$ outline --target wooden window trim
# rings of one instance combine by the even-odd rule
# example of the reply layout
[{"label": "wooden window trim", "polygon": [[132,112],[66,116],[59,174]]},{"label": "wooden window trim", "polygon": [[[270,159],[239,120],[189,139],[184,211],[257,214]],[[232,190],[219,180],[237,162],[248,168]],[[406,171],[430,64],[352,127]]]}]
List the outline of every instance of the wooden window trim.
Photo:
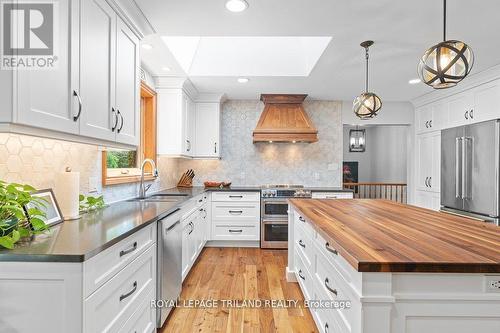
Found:
[{"label": "wooden window trim", "polygon": [[[156,140],[157,116],[157,93],[143,81],[141,81],[140,93],[142,105],[144,99],[144,113],[141,109],[141,122],[140,145],[137,152],[138,160],[142,162],[145,158],[149,158],[153,160],[157,163],[157,157],[156,150],[157,144]],[[139,182],[141,177],[136,175],[131,176],[127,175],[108,177],[107,166],[107,151],[102,151],[102,185],[106,186],[129,183]],[[152,174],[151,166],[147,165],[144,180],[151,181],[157,179]]]}]

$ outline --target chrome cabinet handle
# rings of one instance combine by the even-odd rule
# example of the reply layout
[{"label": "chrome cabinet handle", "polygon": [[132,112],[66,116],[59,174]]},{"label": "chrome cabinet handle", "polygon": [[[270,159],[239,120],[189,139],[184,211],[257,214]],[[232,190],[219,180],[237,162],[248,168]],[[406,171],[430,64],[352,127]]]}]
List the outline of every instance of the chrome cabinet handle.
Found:
[{"label": "chrome cabinet handle", "polygon": [[302,270],[299,270],[298,274],[301,279],[305,280],[305,276],[302,275]]},{"label": "chrome cabinet handle", "polygon": [[426,121],[425,123],[425,127],[428,128],[429,128],[429,121]]},{"label": "chrome cabinet handle", "polygon": [[324,329],[325,333],[329,333],[329,327],[328,323],[325,323],[325,328],[324,326],[325,330]]},{"label": "chrome cabinet handle", "polygon": [[214,153],[217,153],[217,144],[215,141],[214,146]]},{"label": "chrome cabinet handle", "polygon": [[73,90],[73,96],[77,97],[79,105],[78,112],[76,116],[73,116],[73,119],[76,123],[80,117],[82,110],[82,100],[77,90]]},{"label": "chrome cabinet handle", "polygon": [[432,188],[432,177],[429,177],[428,182],[430,188]]},{"label": "chrome cabinet handle", "polygon": [[432,120],[430,120],[429,123],[429,127],[432,128]]},{"label": "chrome cabinet handle", "polygon": [[235,214],[240,215],[244,212],[241,210],[229,210],[230,215],[231,214]]},{"label": "chrome cabinet handle", "polygon": [[469,112],[470,119],[473,119],[473,111],[475,110],[471,109]]},{"label": "chrome cabinet handle", "polygon": [[242,233],[243,230],[241,229],[236,230],[230,229],[229,228],[229,232],[232,233]]},{"label": "chrome cabinet handle", "polygon": [[469,119],[469,111],[466,111],[464,115],[465,119]]},{"label": "chrome cabinet handle", "polygon": [[324,284],[327,290],[331,292],[332,293],[337,296],[338,294],[337,290],[336,289],[332,289],[329,285],[329,279],[327,278],[325,278]]},{"label": "chrome cabinet handle", "polygon": [[229,198],[243,198],[243,196],[241,195],[229,195]]},{"label": "chrome cabinet handle", "polygon": [[137,248],[137,244],[138,246],[137,242],[134,242],[132,246],[128,249],[120,251],[120,257],[121,257],[130,253],[136,250]]},{"label": "chrome cabinet handle", "polygon": [[190,140],[186,140],[187,146],[186,150],[189,152],[191,149],[191,144]]},{"label": "chrome cabinet handle", "polygon": [[117,114],[120,118],[121,122],[120,126],[117,130],[117,133],[120,133],[123,127],[124,123],[124,119],[119,109],[117,109]]},{"label": "chrome cabinet handle", "polygon": [[113,133],[116,129],[118,125],[118,116],[114,107],[112,107],[112,115],[115,121],[114,125],[112,127],[112,131]]},{"label": "chrome cabinet handle", "polygon": [[303,222],[306,222],[304,218],[301,216],[299,216],[299,220]]},{"label": "chrome cabinet handle", "polygon": [[329,242],[326,242],[325,245],[326,250],[336,255],[338,255],[338,251],[335,249],[331,248]]},{"label": "chrome cabinet handle", "polygon": [[428,177],[426,177],[424,182],[426,187],[428,187]]},{"label": "chrome cabinet handle", "polygon": [[126,293],[121,295],[119,298],[120,302],[121,301],[127,298],[133,294],[137,289],[137,282],[136,280],[133,284],[133,289],[130,291]]},{"label": "chrome cabinet handle", "polygon": [[298,243],[301,247],[305,248],[307,246],[303,243],[302,239],[301,240],[300,239]]},{"label": "chrome cabinet handle", "polygon": [[188,234],[189,236],[194,230],[194,226],[192,222],[189,223],[189,224],[191,227],[191,229]]}]

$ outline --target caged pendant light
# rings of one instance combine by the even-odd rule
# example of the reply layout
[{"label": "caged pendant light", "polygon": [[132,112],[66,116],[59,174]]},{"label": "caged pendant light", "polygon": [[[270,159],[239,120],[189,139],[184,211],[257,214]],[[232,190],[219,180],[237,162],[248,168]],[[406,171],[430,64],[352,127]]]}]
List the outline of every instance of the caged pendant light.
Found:
[{"label": "caged pendant light", "polygon": [[365,92],[360,95],[354,100],[353,105],[353,111],[360,119],[365,120],[370,119],[377,115],[382,106],[382,102],[380,98],[374,93],[368,91],[368,74],[369,66],[368,68],[369,56],[369,47],[375,43],[372,41],[365,41],[360,44],[365,50],[366,68],[366,79]]},{"label": "caged pendant light", "polygon": [[433,46],[426,51],[419,62],[418,73],[422,81],[435,89],[443,89],[452,87],[464,79],[470,72],[472,68],[474,60],[474,55],[472,50],[468,45],[461,41],[455,40],[446,40],[446,0],[443,0],[443,41]]}]

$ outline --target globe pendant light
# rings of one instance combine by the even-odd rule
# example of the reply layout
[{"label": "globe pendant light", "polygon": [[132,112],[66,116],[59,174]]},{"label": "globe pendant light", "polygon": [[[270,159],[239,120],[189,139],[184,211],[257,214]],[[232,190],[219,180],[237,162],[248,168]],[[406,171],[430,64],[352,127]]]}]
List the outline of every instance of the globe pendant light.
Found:
[{"label": "globe pendant light", "polygon": [[374,93],[368,91],[368,73],[369,51],[369,47],[375,43],[372,41],[365,41],[360,44],[365,50],[366,68],[366,81],[365,92],[360,95],[354,100],[353,105],[353,111],[360,119],[364,120],[372,118],[377,115],[377,112],[382,108],[382,102],[380,98]]},{"label": "globe pendant light", "polygon": [[422,81],[426,84],[436,89],[440,89],[449,88],[454,86],[465,78],[470,72],[472,68],[474,60],[474,55],[472,50],[468,45],[461,41],[455,40],[446,40],[446,0],[443,0],[443,12],[444,16],[443,23],[443,41],[433,46],[426,51],[419,62],[418,73]]}]

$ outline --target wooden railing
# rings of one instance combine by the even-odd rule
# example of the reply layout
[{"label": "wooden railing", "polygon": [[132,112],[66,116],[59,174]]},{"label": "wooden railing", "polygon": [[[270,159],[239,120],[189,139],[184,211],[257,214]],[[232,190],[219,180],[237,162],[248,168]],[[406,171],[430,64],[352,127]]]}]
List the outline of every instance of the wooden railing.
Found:
[{"label": "wooden railing", "polygon": [[399,183],[344,183],[343,185],[345,189],[350,189],[354,191],[354,198],[384,199],[398,202],[403,203],[407,203],[407,184]]}]

